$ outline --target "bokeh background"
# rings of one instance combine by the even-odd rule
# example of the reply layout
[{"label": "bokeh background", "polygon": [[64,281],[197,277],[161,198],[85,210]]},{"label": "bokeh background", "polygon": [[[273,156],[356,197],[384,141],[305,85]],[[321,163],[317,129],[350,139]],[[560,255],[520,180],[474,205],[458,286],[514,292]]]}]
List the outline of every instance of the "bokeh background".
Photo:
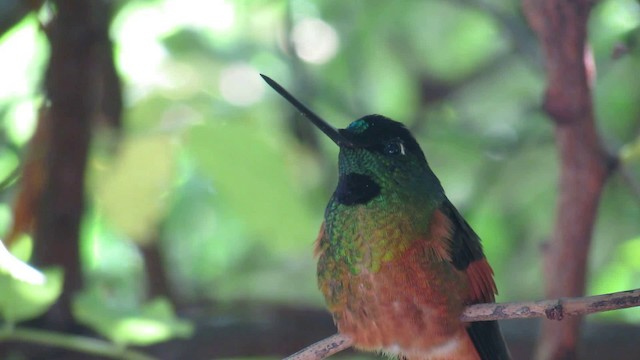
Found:
[{"label": "bokeh background", "polygon": [[[316,284],[312,246],[337,179],[337,148],[260,80],[259,72],[271,76],[331,123],[341,128],[365,114],[378,113],[405,123],[413,131],[450,198],[481,237],[500,291],[498,301],[543,299],[541,251],[553,228],[558,168],[553,126],[540,107],[545,78],[539,44],[524,19],[518,0],[322,1],[139,0],[113,1],[110,33],[124,97],[124,115],[120,126],[94,126],[86,174],[87,205],[82,220],[80,245],[84,288],[76,297],[76,317],[100,336],[124,345],[152,345],[149,351],[159,358],[280,357],[333,332]],[[640,4],[632,0],[603,0],[596,3],[590,19],[589,42],[597,71],[592,87],[598,128],[608,151],[620,156],[622,165],[608,182],[601,203],[589,262],[589,295],[640,288]],[[0,234],[10,232],[20,179],[13,176],[25,161],[28,145],[37,125],[39,108],[44,104],[43,77],[50,51],[42,26],[55,10],[46,5],[3,27],[0,39],[0,179],[6,179],[0,192]],[[607,324],[639,324],[640,310],[631,309],[590,316],[587,324],[596,331]],[[145,338],[145,328],[121,326],[121,320],[142,315],[167,336]],[[519,322],[506,328],[507,337],[535,340],[535,322]],[[33,246],[30,234],[23,234],[11,244],[11,250],[26,261]],[[17,0],[0,3],[0,15],[22,6]],[[7,353],[19,360],[23,349],[10,347]],[[10,290],[0,282],[0,294]]]}]

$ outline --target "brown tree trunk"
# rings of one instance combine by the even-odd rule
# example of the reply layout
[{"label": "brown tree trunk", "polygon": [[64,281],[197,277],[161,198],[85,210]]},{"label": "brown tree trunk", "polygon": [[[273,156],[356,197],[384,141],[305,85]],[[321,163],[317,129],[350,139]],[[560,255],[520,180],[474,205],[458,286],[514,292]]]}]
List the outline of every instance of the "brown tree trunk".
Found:
[{"label": "brown tree trunk", "polygon": [[[544,265],[546,284],[546,298],[570,297],[584,295],[587,259],[600,196],[609,171],[608,159],[598,138],[594,119],[591,95],[591,83],[595,77],[591,52],[586,51],[585,42],[591,2],[586,0],[525,0],[523,4],[525,15],[538,37],[544,52],[547,75],[547,86],[543,107],[555,123],[556,144],[559,152],[560,167],[559,195],[554,233],[545,251]],[[537,360],[577,359],[577,345],[581,317],[570,317],[559,322],[543,321],[541,337],[538,346]]]},{"label": "brown tree trunk", "polygon": [[45,89],[49,104],[47,115],[42,117],[41,121],[47,121],[48,141],[43,168],[45,181],[39,201],[35,231],[34,263],[39,267],[60,266],[65,270],[64,293],[46,316],[47,324],[56,328],[64,328],[71,319],[71,301],[73,294],[82,287],[82,276],[80,260],[79,232],[84,206],[84,179],[92,121],[98,108],[106,108],[100,97],[112,95],[106,94],[104,89],[108,83],[104,77],[97,76],[100,72],[96,66],[106,68],[99,60],[100,54],[104,55],[104,48],[110,48],[108,36],[109,13],[106,8],[106,2],[94,0],[61,0],[55,2],[56,14],[45,29],[51,45],[51,53],[45,80]]}]

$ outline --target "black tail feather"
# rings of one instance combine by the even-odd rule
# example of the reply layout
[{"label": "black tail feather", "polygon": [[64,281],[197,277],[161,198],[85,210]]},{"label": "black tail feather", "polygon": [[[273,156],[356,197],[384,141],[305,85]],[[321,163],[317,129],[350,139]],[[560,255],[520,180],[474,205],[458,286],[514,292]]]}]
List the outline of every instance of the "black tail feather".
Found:
[{"label": "black tail feather", "polygon": [[497,321],[481,321],[479,322],[472,322],[467,329],[469,335],[482,360],[510,360],[511,357],[502,335]]}]

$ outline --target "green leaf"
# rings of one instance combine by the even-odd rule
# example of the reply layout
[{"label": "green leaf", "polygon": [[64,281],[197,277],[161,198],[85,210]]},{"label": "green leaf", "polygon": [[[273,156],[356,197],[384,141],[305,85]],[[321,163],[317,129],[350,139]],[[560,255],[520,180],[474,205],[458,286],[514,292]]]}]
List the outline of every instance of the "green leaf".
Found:
[{"label": "green leaf", "polygon": [[120,232],[139,242],[143,242],[149,238],[149,233],[154,230],[157,224],[163,217],[167,210],[167,194],[170,190],[174,180],[174,162],[175,148],[172,136],[162,134],[150,136],[129,138],[123,143],[117,157],[107,164],[98,164],[93,168],[96,172],[93,176],[96,189],[97,206],[107,222]]},{"label": "green leaf", "polygon": [[189,337],[192,332],[192,325],[187,321],[179,319],[175,316],[173,309],[169,301],[165,298],[156,298],[142,307],[140,315],[135,317],[129,317],[122,320],[118,325],[117,331],[121,342],[126,339],[128,343],[139,345],[147,345],[155,342],[164,341],[174,337]]},{"label": "green leaf", "polygon": [[74,316],[81,322],[89,326],[115,343],[123,345],[138,345],[143,346],[168,340],[174,337],[189,337],[192,332],[192,325],[187,321],[177,318],[169,301],[164,298],[157,298],[137,308],[118,306],[116,301],[109,302],[109,298],[100,293],[96,288],[79,294],[74,300],[73,307]]},{"label": "green leaf", "polygon": [[268,128],[261,128],[238,120],[219,125],[194,126],[188,136],[187,148],[203,172],[210,177],[219,195],[227,201],[231,209],[271,246],[292,249],[309,246],[317,234],[320,218],[315,219],[307,207],[302,189],[293,181],[292,170],[287,165],[287,154],[292,158],[295,154],[285,153],[293,150],[285,148],[286,139],[272,126]]},{"label": "green leaf", "polygon": [[640,136],[632,142],[622,147],[620,151],[620,158],[622,162],[626,164],[633,162],[640,162]]},{"label": "green leaf", "polygon": [[[485,64],[502,51],[507,44],[499,29],[498,24],[488,14],[466,7],[460,7],[451,2],[445,1],[416,2],[416,11],[407,15],[401,27],[409,26],[408,32],[419,30],[420,36],[410,36],[407,41],[412,42],[418,56],[422,56],[426,68],[442,79],[454,80],[463,78],[481,65]],[[428,21],[424,21],[424,14],[439,14],[430,17]]]},{"label": "green leaf", "polygon": [[60,295],[62,291],[63,277],[63,273],[62,269],[56,268],[51,268],[43,271],[45,279],[44,283],[33,283],[18,279],[9,272],[5,270],[0,270],[0,307],[0,315],[8,322],[13,323],[28,320],[36,317],[47,311]]},{"label": "green leaf", "polygon": [[621,245],[619,253],[620,259],[622,264],[623,264],[631,271],[637,272],[640,271],[640,236],[633,239],[627,241]]},{"label": "green leaf", "polygon": [[18,259],[25,262],[29,260],[33,251],[33,241],[30,235],[26,234],[21,234],[17,239],[12,245],[10,250],[13,255]]},{"label": "green leaf", "polygon": [[614,142],[616,145],[632,141],[637,133],[637,120],[640,115],[640,88],[637,83],[636,76],[640,63],[640,56],[633,54],[616,61],[606,73],[602,75],[596,84],[594,95],[594,104],[596,116],[605,139]]}]

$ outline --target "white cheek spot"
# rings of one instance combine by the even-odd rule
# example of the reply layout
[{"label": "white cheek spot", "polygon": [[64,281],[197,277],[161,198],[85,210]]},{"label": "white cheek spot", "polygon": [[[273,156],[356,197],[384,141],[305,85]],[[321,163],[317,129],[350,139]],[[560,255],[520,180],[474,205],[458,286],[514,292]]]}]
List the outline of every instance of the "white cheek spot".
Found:
[{"label": "white cheek spot", "polygon": [[402,155],[406,155],[405,147],[403,143],[398,144],[400,145],[400,151]]}]

